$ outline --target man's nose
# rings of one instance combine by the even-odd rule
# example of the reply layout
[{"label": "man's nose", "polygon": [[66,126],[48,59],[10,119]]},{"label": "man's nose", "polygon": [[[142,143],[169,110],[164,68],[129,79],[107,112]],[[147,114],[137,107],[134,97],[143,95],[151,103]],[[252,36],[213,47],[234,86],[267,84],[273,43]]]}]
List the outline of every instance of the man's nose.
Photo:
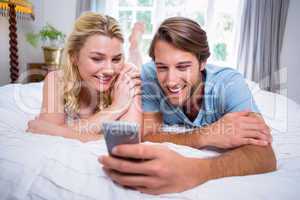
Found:
[{"label": "man's nose", "polygon": [[167,80],[167,84],[169,87],[173,87],[177,85],[179,81],[179,78],[176,72],[175,71],[171,71],[171,69],[168,74]]}]

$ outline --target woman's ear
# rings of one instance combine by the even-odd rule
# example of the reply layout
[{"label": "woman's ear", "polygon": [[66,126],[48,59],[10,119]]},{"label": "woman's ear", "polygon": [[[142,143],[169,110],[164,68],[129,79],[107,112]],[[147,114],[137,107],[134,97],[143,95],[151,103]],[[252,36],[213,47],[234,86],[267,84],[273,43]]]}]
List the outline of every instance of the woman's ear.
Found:
[{"label": "woman's ear", "polygon": [[70,55],[70,60],[72,64],[77,66],[78,64],[78,60],[77,55]]}]

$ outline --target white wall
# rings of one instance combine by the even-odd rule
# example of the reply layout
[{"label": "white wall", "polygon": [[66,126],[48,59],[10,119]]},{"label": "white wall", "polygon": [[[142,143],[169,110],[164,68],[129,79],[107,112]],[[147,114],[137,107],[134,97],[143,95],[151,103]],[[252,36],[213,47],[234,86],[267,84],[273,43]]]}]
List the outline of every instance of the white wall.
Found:
[{"label": "white wall", "polygon": [[281,55],[281,65],[283,68],[287,68],[287,90],[286,92],[288,97],[294,100],[300,104],[300,21],[299,23],[300,17],[300,0],[290,0],[289,10],[288,13],[285,33],[282,50]]},{"label": "white wall", "polygon": [[[19,56],[19,60],[20,76],[26,69],[27,63],[32,62],[43,62],[43,57],[42,52],[40,48],[33,48],[26,42],[25,37],[26,33],[33,31],[37,32],[44,25],[48,22],[58,29],[62,31],[66,34],[70,33],[75,19],[76,7],[76,0],[60,1],[62,0],[29,0],[34,4],[35,8],[35,13],[36,21],[18,21],[17,27],[18,29],[18,40]],[[0,16],[0,81],[0,85],[6,84],[10,82],[9,74],[9,48],[8,23],[8,19]]]},{"label": "white wall", "polygon": [[53,25],[58,29],[63,31],[64,33],[68,34],[72,31],[73,25],[75,21],[76,9],[76,0],[45,0],[44,3],[44,10],[43,10],[45,18],[45,22],[48,22]]}]

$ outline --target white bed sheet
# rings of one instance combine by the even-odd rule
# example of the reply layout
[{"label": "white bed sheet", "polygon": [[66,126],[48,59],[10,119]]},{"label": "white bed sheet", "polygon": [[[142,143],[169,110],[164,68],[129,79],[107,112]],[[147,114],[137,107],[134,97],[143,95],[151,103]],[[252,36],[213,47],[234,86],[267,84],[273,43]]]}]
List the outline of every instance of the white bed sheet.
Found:
[{"label": "white bed sheet", "polygon": [[[250,200],[259,199],[264,200],[268,199],[277,200],[287,199],[294,200],[299,198],[300,193],[298,185],[300,178],[300,107],[294,102],[282,96],[271,93],[254,88],[252,90],[258,105],[264,117],[272,128],[272,132],[274,139],[273,146],[278,162],[278,171],[265,174],[240,177],[231,177],[210,181],[193,189],[183,192],[156,196],[148,195],[120,187],[112,182],[103,172],[97,159],[100,155],[107,154],[106,146],[103,140],[86,143],[68,139],[43,135],[34,135],[25,132],[28,120],[33,118],[39,112],[41,101],[41,83],[22,85],[17,84],[0,87],[0,199],[60,199],[126,199],[130,200],[163,199],[201,199],[205,200],[218,199],[241,199]],[[208,150],[198,150],[183,146],[165,143],[165,145],[184,155],[192,157],[204,157],[216,155],[216,153]]]}]

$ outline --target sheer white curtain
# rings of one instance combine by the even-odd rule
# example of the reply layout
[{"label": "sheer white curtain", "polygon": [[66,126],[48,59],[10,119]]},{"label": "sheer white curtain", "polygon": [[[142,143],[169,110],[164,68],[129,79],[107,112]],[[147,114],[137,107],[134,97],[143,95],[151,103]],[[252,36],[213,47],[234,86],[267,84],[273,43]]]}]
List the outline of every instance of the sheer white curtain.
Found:
[{"label": "sheer white curtain", "polygon": [[244,0],[243,17],[242,15],[240,38],[238,54],[238,68],[244,75],[248,79],[259,83],[261,88],[274,92],[280,92],[280,73],[281,71],[279,61],[285,27],[286,20],[289,3],[289,0]]}]

